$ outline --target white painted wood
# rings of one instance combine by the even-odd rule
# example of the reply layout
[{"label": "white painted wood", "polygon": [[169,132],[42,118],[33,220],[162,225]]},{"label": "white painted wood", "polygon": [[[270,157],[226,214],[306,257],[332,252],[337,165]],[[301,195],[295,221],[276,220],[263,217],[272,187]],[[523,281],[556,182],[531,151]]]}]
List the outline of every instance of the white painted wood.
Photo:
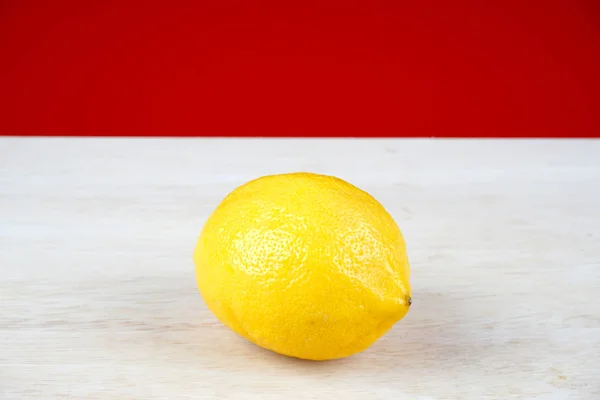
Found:
[{"label": "white painted wood", "polygon": [[[41,139],[1,138],[0,143],[0,395],[3,400],[36,399],[279,399],[440,399],[600,399],[600,141],[291,140]],[[285,358],[256,347],[227,330],[208,312],[196,290],[191,256],[198,233],[210,212],[232,188],[259,175],[302,170],[337,175],[369,191],[389,209],[405,233],[413,272],[414,304],[408,316],[368,351],[340,361],[318,363]]]}]

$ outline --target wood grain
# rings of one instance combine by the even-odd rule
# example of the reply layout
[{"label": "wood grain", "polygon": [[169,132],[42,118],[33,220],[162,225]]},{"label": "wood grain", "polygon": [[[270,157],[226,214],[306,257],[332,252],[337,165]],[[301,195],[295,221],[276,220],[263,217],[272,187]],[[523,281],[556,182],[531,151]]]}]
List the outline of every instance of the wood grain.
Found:
[{"label": "wood grain", "polygon": [[[8,400],[31,399],[272,399],[288,397],[295,399],[600,399],[600,141],[348,140],[85,139],[2,138],[0,144],[0,398]],[[230,190],[247,180],[264,174],[308,170],[340,176],[372,193],[391,212],[405,233],[413,272],[413,306],[408,316],[365,353],[334,362],[308,362],[279,356],[252,345],[224,328],[205,307],[196,289],[191,254],[204,219]]]}]

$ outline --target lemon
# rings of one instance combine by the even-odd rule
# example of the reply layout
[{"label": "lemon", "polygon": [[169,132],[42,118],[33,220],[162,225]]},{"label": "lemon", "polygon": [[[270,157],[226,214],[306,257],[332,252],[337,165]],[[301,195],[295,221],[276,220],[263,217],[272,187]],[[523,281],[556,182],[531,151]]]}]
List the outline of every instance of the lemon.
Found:
[{"label": "lemon", "polygon": [[281,354],[302,359],[323,360],[346,357],[367,349],[407,313],[411,302],[408,259],[402,233],[388,212],[369,194],[339,178],[311,173],[290,173],[262,177],[242,185],[227,195],[205,223],[194,251],[198,287],[206,304],[219,320],[243,337],[262,347]]}]

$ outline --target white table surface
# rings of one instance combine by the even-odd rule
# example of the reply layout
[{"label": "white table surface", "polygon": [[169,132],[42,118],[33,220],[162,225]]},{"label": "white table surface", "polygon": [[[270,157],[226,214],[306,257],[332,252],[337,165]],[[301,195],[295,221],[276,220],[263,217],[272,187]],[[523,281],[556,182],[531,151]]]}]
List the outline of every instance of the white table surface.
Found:
[{"label": "white table surface", "polygon": [[[0,396],[1,400],[38,399],[309,399],[600,399],[600,141],[316,140],[121,139],[80,139],[0,138]],[[207,216],[227,193],[241,183],[261,175],[294,171],[309,171],[337,175],[372,193],[395,217],[405,235],[412,264],[413,304],[409,315],[366,352],[337,362],[312,362],[290,359],[258,348],[223,327],[206,308],[195,286],[192,253],[198,234]]]}]

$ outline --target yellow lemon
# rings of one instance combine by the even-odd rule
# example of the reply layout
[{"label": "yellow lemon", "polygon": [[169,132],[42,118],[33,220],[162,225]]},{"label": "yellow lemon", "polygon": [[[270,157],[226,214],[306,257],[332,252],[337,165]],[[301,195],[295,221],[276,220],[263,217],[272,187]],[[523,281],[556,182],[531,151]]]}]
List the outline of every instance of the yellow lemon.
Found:
[{"label": "yellow lemon", "polygon": [[194,253],[198,288],[209,309],[225,324],[240,335],[262,347],[287,356],[315,360],[342,358],[365,350],[405,316],[411,303],[408,261],[403,236],[390,214],[369,194],[339,178],[309,173],[290,173],[262,177],[240,186],[227,196],[208,219],[200,234]]}]

